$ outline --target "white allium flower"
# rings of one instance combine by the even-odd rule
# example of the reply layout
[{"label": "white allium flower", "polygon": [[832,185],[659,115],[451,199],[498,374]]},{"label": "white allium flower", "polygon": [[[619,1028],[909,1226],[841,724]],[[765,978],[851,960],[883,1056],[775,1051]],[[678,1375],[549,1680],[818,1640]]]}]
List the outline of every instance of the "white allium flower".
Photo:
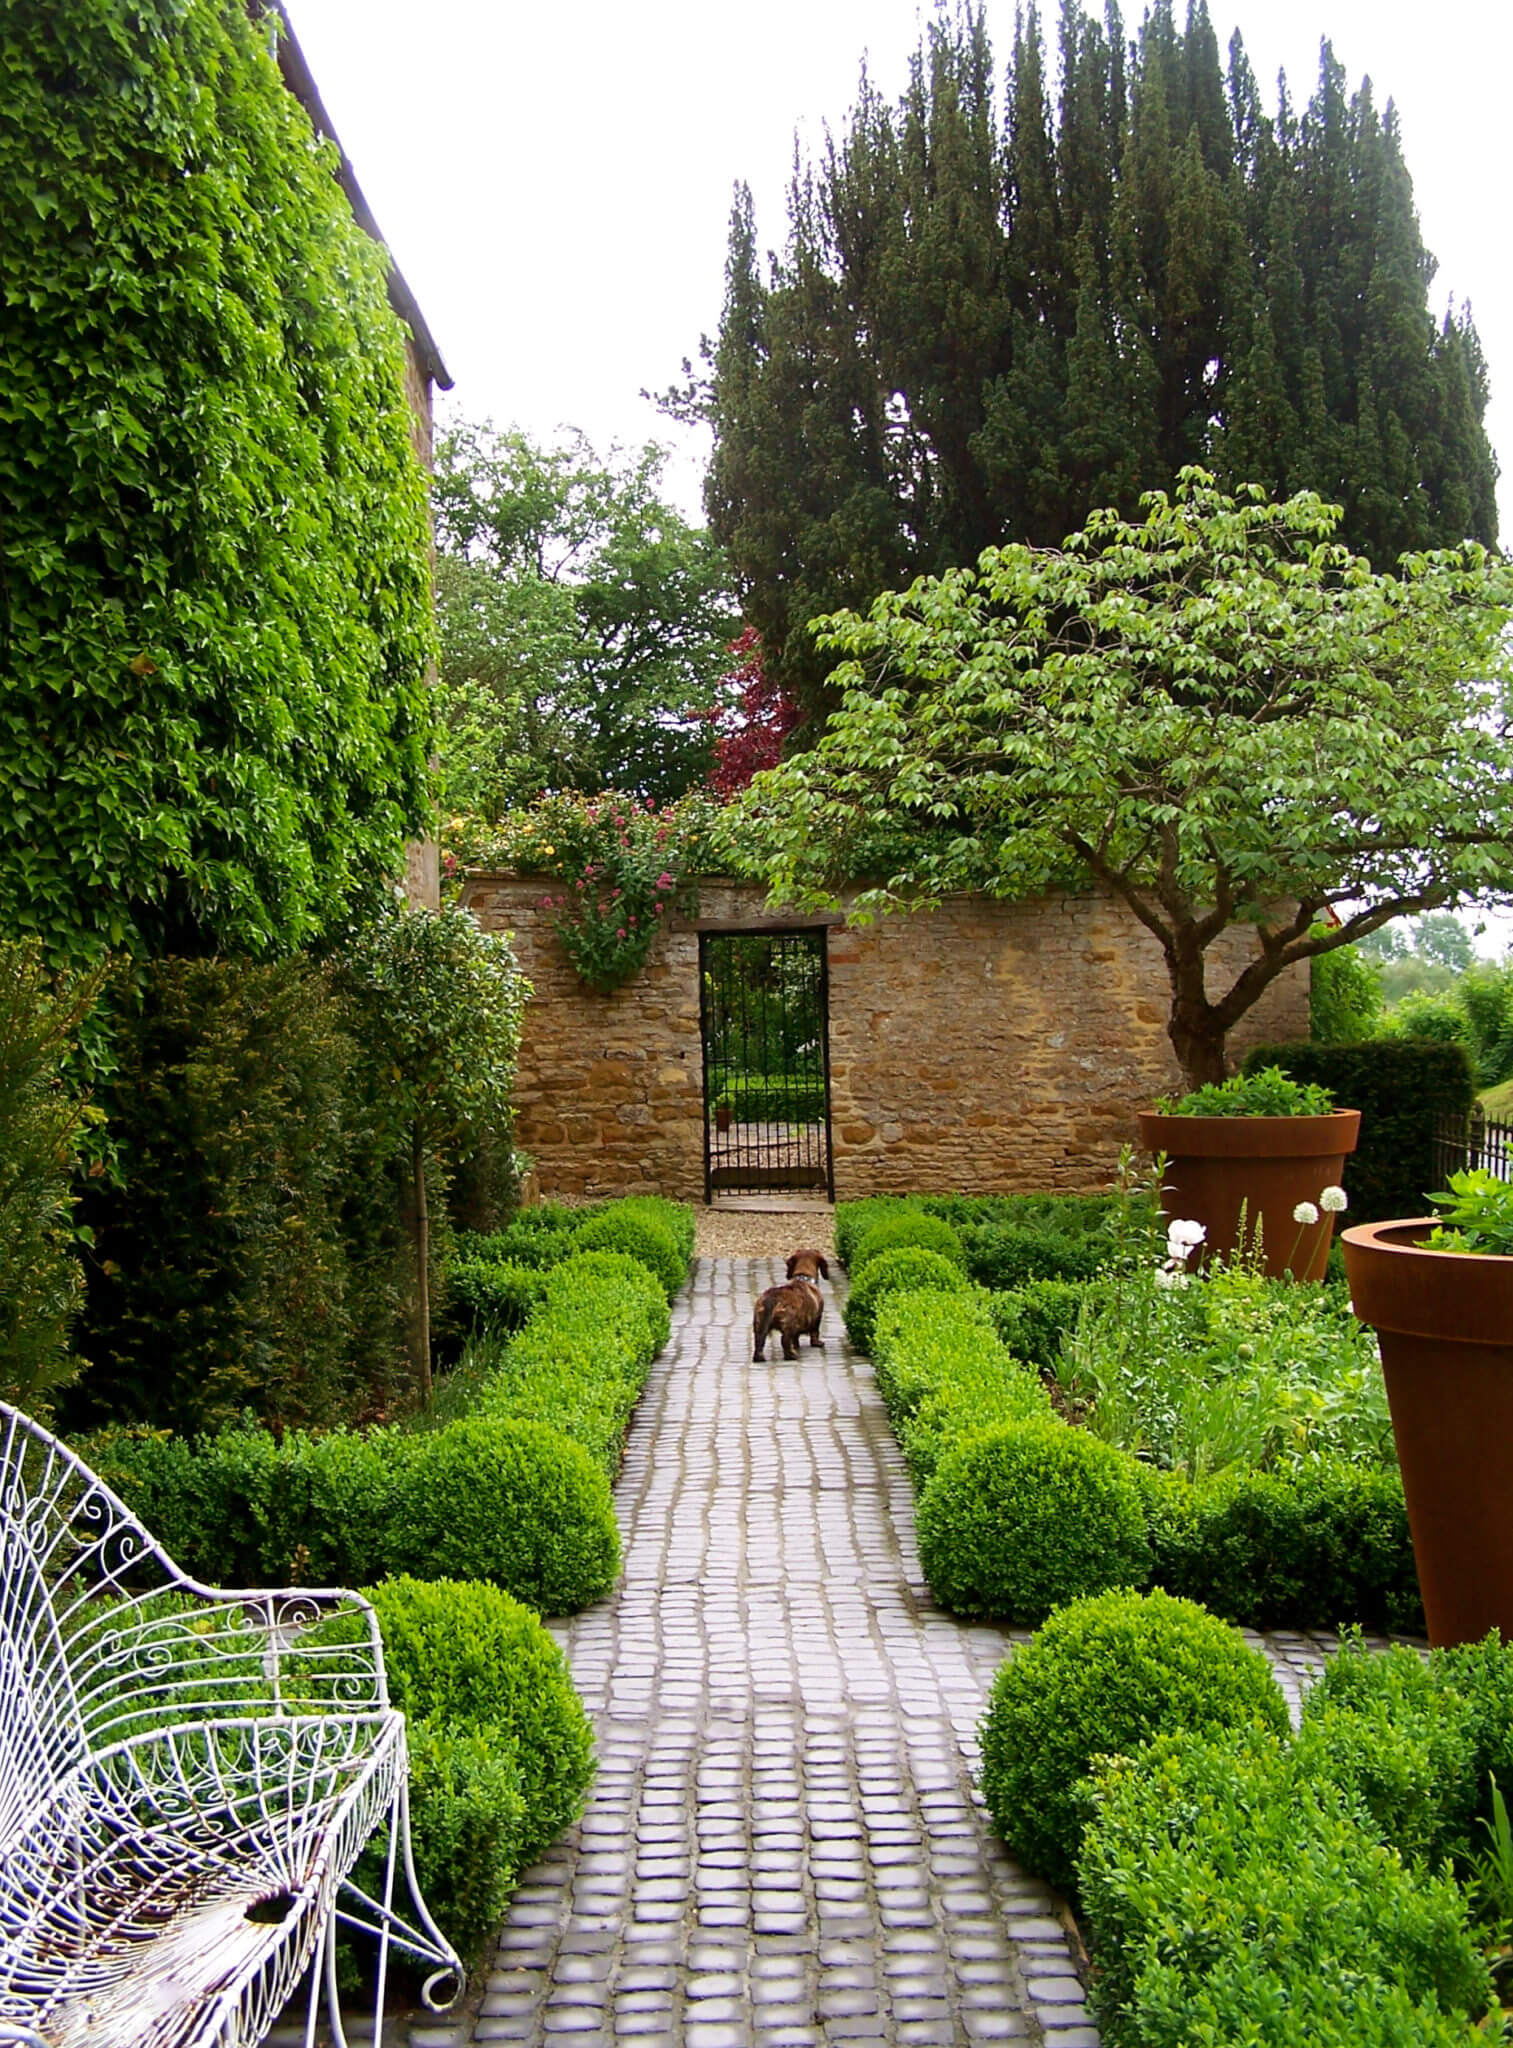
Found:
[{"label": "white allium flower", "polygon": [[1169,1249],[1175,1245],[1190,1251],[1206,1238],[1206,1227],[1194,1220],[1178,1218],[1168,1224],[1167,1236]]},{"label": "white allium flower", "polygon": [[1343,1187],[1336,1185],[1324,1187],[1319,1198],[1319,1207],[1326,1212],[1339,1214],[1348,1208],[1348,1197]]},{"label": "white allium flower", "polygon": [[1314,1204],[1306,1200],[1296,1205],[1293,1211],[1293,1220],[1301,1225],[1308,1226],[1317,1224],[1319,1220],[1319,1208]]},{"label": "white allium flower", "polygon": [[1155,1277],[1157,1285],[1163,1288],[1175,1288],[1188,1286],[1191,1277],[1186,1271],[1163,1268],[1156,1272]]}]

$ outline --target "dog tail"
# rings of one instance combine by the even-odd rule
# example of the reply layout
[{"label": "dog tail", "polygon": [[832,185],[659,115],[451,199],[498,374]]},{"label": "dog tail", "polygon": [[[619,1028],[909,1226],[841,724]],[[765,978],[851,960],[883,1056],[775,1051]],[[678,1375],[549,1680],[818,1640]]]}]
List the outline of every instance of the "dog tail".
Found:
[{"label": "dog tail", "polygon": [[754,1315],[754,1339],[753,1362],[761,1362],[764,1358],[765,1350],[776,1309],[776,1303],[765,1294],[758,1301]]}]

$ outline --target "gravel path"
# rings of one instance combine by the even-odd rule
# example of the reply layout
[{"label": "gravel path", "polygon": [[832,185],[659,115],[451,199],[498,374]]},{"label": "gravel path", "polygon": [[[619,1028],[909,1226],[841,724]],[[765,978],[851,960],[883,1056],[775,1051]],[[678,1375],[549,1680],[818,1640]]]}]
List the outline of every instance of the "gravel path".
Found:
[{"label": "gravel path", "polygon": [[741,1260],[783,1258],[798,1248],[818,1249],[831,1258],[834,1253],[834,1207],[817,1203],[789,1210],[741,1210],[703,1206],[696,1211],[695,1253],[699,1258]]}]

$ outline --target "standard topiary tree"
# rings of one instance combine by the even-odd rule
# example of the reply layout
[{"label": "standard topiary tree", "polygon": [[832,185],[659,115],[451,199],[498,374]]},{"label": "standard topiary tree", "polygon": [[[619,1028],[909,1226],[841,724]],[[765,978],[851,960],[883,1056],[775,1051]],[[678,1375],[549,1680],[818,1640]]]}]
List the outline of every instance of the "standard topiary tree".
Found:
[{"label": "standard topiary tree", "polygon": [[254,22],[242,0],[62,0],[0,11],[6,311],[0,326],[0,476],[4,561],[0,736],[8,799],[0,809],[0,924],[41,936],[55,957],[92,959],[111,946],[162,953],[289,951],[339,926],[354,900],[400,869],[403,842],[426,822],[431,709],[425,677],[432,636],[425,482],[411,443],[401,329],[386,301],[386,257],[357,224],[337,179],[337,155],[284,84],[268,42],[275,11]]},{"label": "standard topiary tree", "polygon": [[976,1430],[945,1451],[918,1505],[918,1537],[921,1562],[931,1590],[943,1606],[955,1613],[990,1616],[1021,1626],[1036,1626],[1058,1604],[1114,1586],[1145,1583],[1152,1569],[1143,1505],[1128,1455],[1057,1419]]},{"label": "standard topiary tree", "polygon": [[1283,1735],[1289,1726],[1286,1703],[1262,1654],[1247,1648],[1237,1631],[1188,1601],[1122,1590],[1075,1602],[1055,1613],[1029,1645],[1013,1654],[996,1675],[982,1729],[982,1789],[995,1824],[1012,1852],[1029,1867],[1063,1888],[1072,1886],[1085,1816],[1078,1789],[1096,1757],[1126,1754],[1156,1735],[1179,1730],[1214,1731],[1255,1726]]}]

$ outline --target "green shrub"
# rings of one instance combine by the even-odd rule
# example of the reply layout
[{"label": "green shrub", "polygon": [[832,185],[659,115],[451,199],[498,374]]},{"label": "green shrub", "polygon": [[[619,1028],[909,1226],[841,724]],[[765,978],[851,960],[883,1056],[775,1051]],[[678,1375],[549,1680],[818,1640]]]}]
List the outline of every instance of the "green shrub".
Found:
[{"label": "green shrub", "polygon": [[509,1331],[522,1328],[542,1299],[545,1283],[538,1268],[467,1256],[453,1261],[447,1270],[448,1316],[451,1325],[461,1333],[474,1328]]},{"label": "green shrub", "polygon": [[693,1254],[695,1231],[694,1211],[690,1205],[651,1195],[638,1195],[618,1198],[606,1204],[602,1213],[628,1216],[653,1223],[671,1237],[686,1266]]},{"label": "green shrub", "polygon": [[[1401,1483],[1396,1473],[1375,1471],[1319,1460],[1286,1474],[1255,1473],[1237,1466],[1189,1488],[1182,1506],[1172,1510],[1177,1494],[1168,1495],[1166,1513],[1148,1522],[1154,1555],[1153,1579],[1170,1591],[1200,1600],[1233,1622],[1250,1627],[1334,1627],[1349,1619],[1369,1628],[1413,1629],[1423,1624]],[[1141,1481],[1150,1509],[1149,1485]]]},{"label": "green shrub", "polygon": [[1352,1796],[1272,1737],[1177,1733],[1098,1768],[1076,1874],[1097,1963],[1100,2018],[1109,2048],[1191,2048],[1191,2044],[1245,2043],[1264,2048],[1461,2048],[1486,2038],[1467,2023],[1490,2002],[1491,1980],[1467,1920],[1467,1901],[1447,1875],[1409,1866],[1377,1837]]},{"label": "green shrub", "polygon": [[925,1213],[923,1199],[915,1197],[873,1196],[854,1201],[837,1203],[835,1211],[834,1234],[837,1259],[850,1269],[859,1240],[880,1221]]},{"label": "green shrub", "polygon": [[1418,1653],[1402,1646],[1367,1655],[1357,1637],[1349,1637],[1305,1697],[1302,1722],[1294,1747],[1297,1768],[1352,1793],[1370,1817],[1376,1834],[1410,1861],[1436,1869],[1450,1856],[1468,1869],[1477,1789],[1475,1716],[1471,1703],[1457,1696]]},{"label": "green shrub", "polygon": [[457,1243],[459,1257],[540,1269],[547,1269],[572,1254],[578,1230],[597,1210],[571,1208],[558,1204],[543,1204],[519,1211],[504,1229],[487,1233],[459,1233]]},{"label": "green shrub", "polygon": [[1464,1047],[1387,1038],[1350,1045],[1287,1044],[1258,1047],[1248,1055],[1244,1065],[1279,1065],[1300,1081],[1316,1081],[1328,1087],[1340,1104],[1362,1112],[1358,1149],[1346,1159],[1343,1180],[1350,1202],[1348,1222],[1361,1223],[1426,1214],[1426,1194],[1443,1183],[1435,1161],[1435,1130],[1441,1122],[1466,1118],[1475,1095],[1471,1067]]},{"label": "green shrub", "polygon": [[398,1578],[365,1589],[379,1616],[391,1699],[406,1715],[465,1729],[486,1724],[503,1730],[512,1745],[525,1807],[519,1833],[520,1861],[531,1862],[578,1814],[593,1773],[592,1732],[562,1652],[533,1612],[503,1591],[488,1584]]},{"label": "green shrub", "polygon": [[996,1338],[984,1302],[969,1296],[898,1292],[885,1296],[877,1313],[874,1342],[875,1372],[917,1490],[922,1490],[933,1476],[943,1451],[964,1435],[992,1425],[1050,1418],[1050,1399],[1037,1377],[1019,1364]]},{"label": "green shrub", "polygon": [[992,1427],[959,1439],[947,1448],[917,1507],[920,1561],[935,1598],[951,1612],[995,1617],[1016,1625],[1035,1626],[1060,1603],[1115,1586],[1145,1583],[1152,1568],[1142,1500],[1125,1455],[1058,1421]]},{"label": "green shrub", "polygon": [[954,1229],[943,1220],[920,1212],[889,1217],[874,1223],[856,1243],[849,1269],[854,1282],[871,1260],[883,1253],[906,1246],[919,1246],[939,1253],[965,1269],[965,1256],[960,1238]]},{"label": "green shrub", "polygon": [[1234,1630],[1193,1604],[1157,1592],[1145,1595],[1121,1589],[1079,1600],[1053,1614],[1030,1644],[1009,1657],[995,1678],[981,1732],[983,1793],[997,1828],[1015,1856],[1063,1889],[1073,1883],[1085,1814],[1080,1787],[1097,1757],[1128,1755],[1155,1735],[1181,1730],[1209,1732],[1254,1728],[1287,1732],[1286,1704],[1262,1653],[1249,1649]]},{"label": "green shrub", "polygon": [[0,1397],[45,1421],[51,1416],[51,1394],[76,1378],[82,1362],[69,1341],[85,1285],[75,1237],[73,1173],[85,1148],[86,1108],[66,1074],[80,1030],[100,993],[99,976],[69,980],[49,974],[39,944],[0,941]]},{"label": "green shrub", "polygon": [[120,1183],[107,1174],[88,1182],[80,1212],[96,1242],[79,1342],[94,1369],[63,1413],[71,1430],[98,1420],[142,1421],[194,1432],[250,1410],[282,1426],[331,1423],[388,1399],[404,1374],[401,1287],[404,1271],[396,1179],[398,1138],[379,1111],[394,1093],[385,1073],[369,1071],[356,1015],[329,968],[303,961],[159,960],[118,984],[112,1027],[116,1065],[99,1095],[119,1157]]},{"label": "green shrub", "polygon": [[1205,1084],[1177,1099],[1162,1099],[1158,1106],[1167,1115],[1215,1117],[1287,1116],[1292,1117],[1316,1116],[1331,1113],[1336,1106],[1331,1091],[1320,1083],[1299,1081],[1277,1064],[1264,1066],[1248,1060],[1242,1071],[1221,1082]]},{"label": "green shrub", "polygon": [[958,1266],[941,1254],[921,1247],[905,1247],[878,1255],[852,1286],[845,1305],[844,1320],[849,1340],[859,1351],[872,1352],[874,1320],[879,1304],[889,1292],[924,1290],[948,1293],[970,1293],[971,1284]]},{"label": "green shrub", "polygon": [[76,1446],[184,1568],[209,1582],[222,1585],[361,1584],[378,1572],[492,1581],[544,1613],[571,1612],[607,1592],[619,1568],[618,1534],[604,1470],[584,1448],[545,1423],[479,1415],[418,1436],[394,1430],[318,1437],[290,1431],[280,1443],[260,1428],[238,1429],[195,1441],[149,1433],[109,1431]]},{"label": "green shrub", "polygon": [[490,1415],[543,1422],[582,1445],[611,1480],[617,1470],[626,1427],[652,1359],[666,1340],[669,1308],[659,1286],[646,1267],[624,1253],[577,1254],[547,1275],[545,1296],[533,1322],[495,1354],[479,1391],[480,1408]]},{"label": "green shrub", "polygon": [[772,1075],[735,1074],[729,1077],[716,1101],[729,1106],[734,1121],[813,1123],[822,1121],[825,1113],[825,1084],[822,1077],[798,1074]]},{"label": "green shrub", "polygon": [[1366,956],[1352,943],[1311,958],[1309,1008],[1310,1042],[1317,1044],[1356,1044],[1380,1030],[1384,1004],[1381,963]]},{"label": "green shrub", "polygon": [[[413,1851],[420,1888],[442,1931],[470,1967],[507,1914],[516,1875],[527,1859],[524,1847],[528,1816],[514,1745],[504,1730],[488,1725],[472,1728],[421,1718],[407,1724]],[[357,1882],[380,1896],[385,1833],[381,1830],[358,1863]]]},{"label": "green shrub", "polygon": [[965,1245],[966,1269],[971,1279],[993,1290],[1014,1290],[1036,1280],[1080,1281],[1095,1278],[1110,1265],[1112,1246],[1107,1240],[1090,1234],[1074,1235],[1028,1227],[1005,1225],[984,1227],[968,1235]]},{"label": "green shrub", "polygon": [[570,1614],[606,1594],[619,1570],[619,1540],[607,1477],[589,1451],[545,1423],[480,1415],[433,1433],[402,1438],[393,1519],[385,1534],[384,1561],[392,1574],[488,1580],[545,1614]]},{"label": "green shrub", "polygon": [[576,1252],[548,1273],[540,1311],[542,1319],[578,1324],[587,1318],[623,1342],[638,1364],[648,1364],[666,1344],[670,1329],[668,1301],[652,1270],[630,1253],[605,1250]]},{"label": "green shrub", "polygon": [[1054,1373],[1066,1337],[1076,1330],[1085,1303],[1096,1309],[1107,1297],[1107,1285],[1100,1281],[1046,1279],[1028,1281],[1010,1291],[993,1293],[989,1306],[993,1325],[1001,1340],[1016,1357],[1040,1371]]},{"label": "green shrub", "polygon": [[649,1217],[627,1212],[624,1205],[616,1205],[591,1218],[577,1233],[574,1249],[580,1252],[599,1251],[621,1252],[642,1262],[657,1278],[670,1302],[687,1280],[688,1260],[669,1231]]}]

